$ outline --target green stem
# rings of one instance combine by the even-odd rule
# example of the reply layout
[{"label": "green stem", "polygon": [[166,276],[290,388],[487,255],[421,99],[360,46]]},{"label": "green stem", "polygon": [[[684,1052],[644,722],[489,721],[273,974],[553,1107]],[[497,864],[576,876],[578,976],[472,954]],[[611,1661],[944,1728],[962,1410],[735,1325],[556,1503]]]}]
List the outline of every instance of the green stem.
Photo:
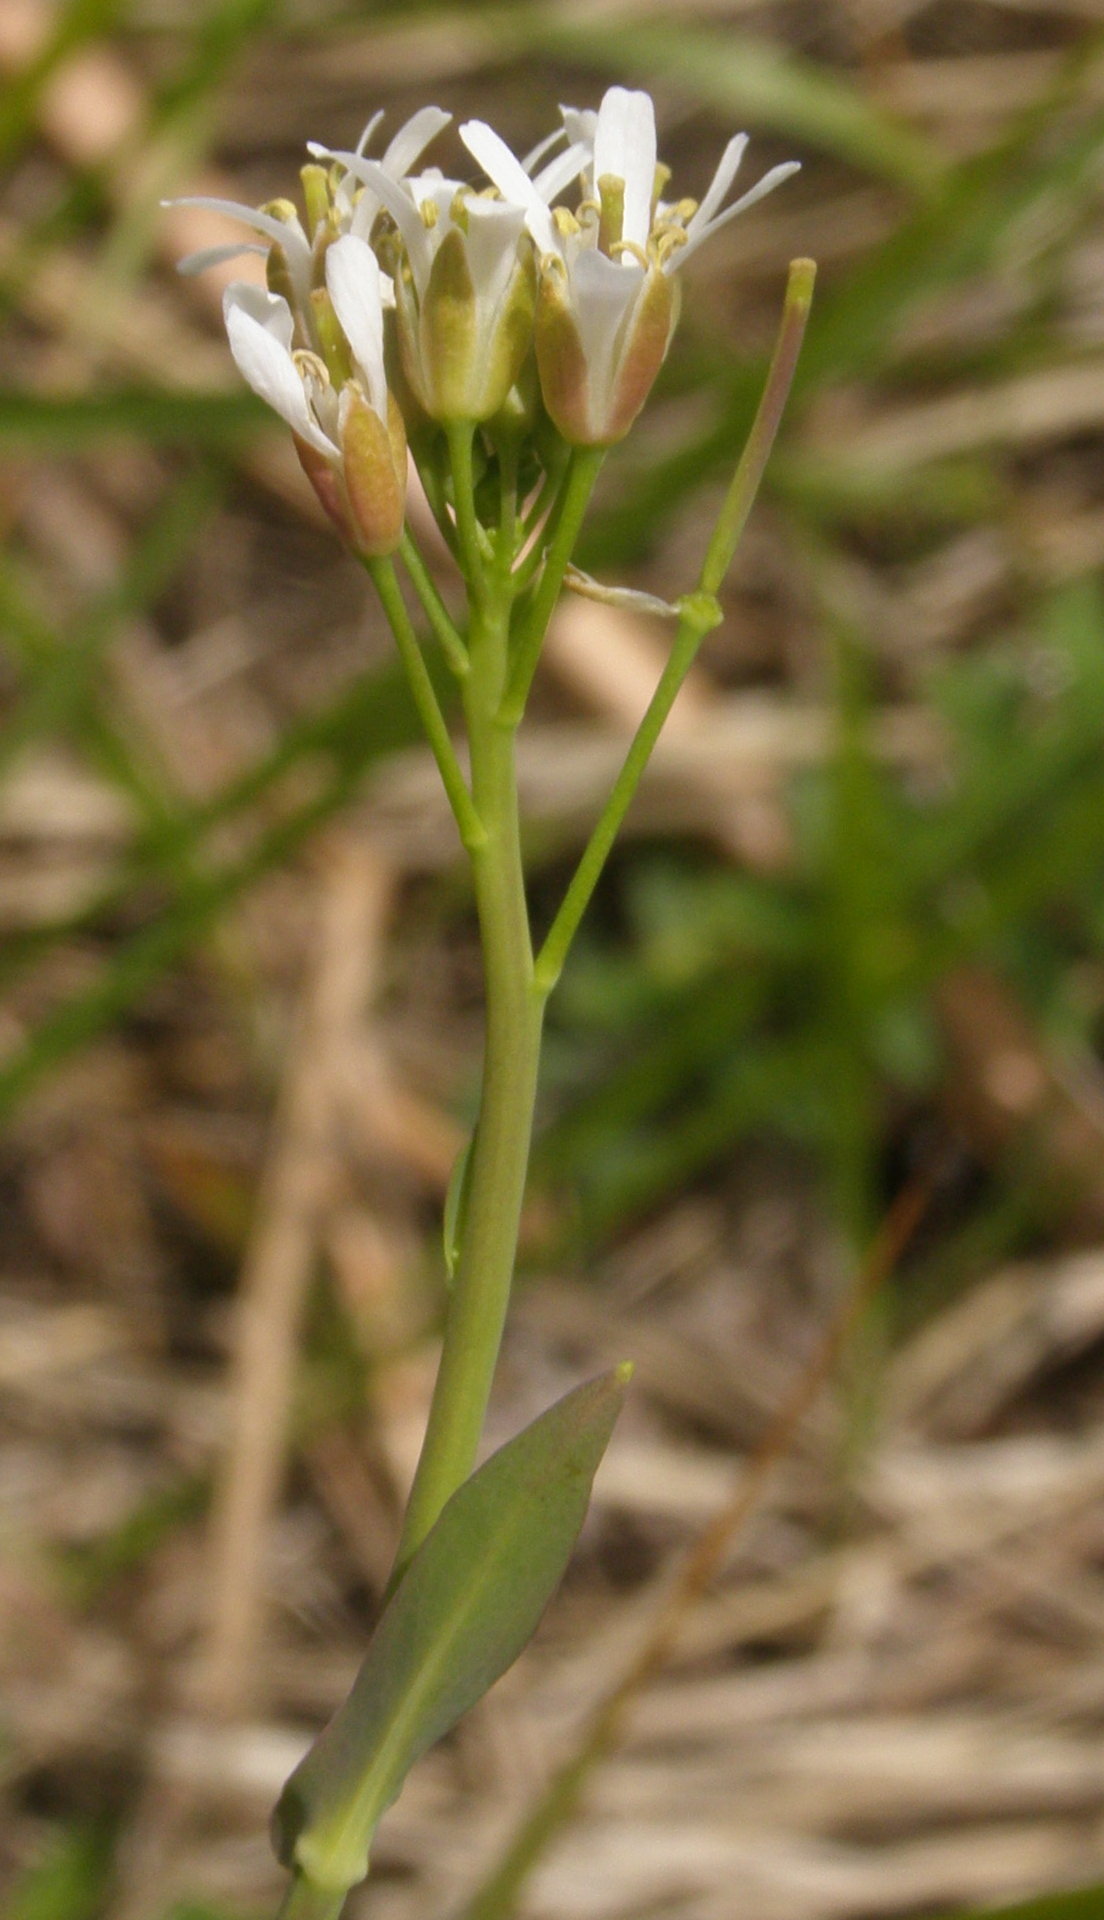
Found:
[{"label": "green stem", "polygon": [[395,638],[416,705],[442,778],[464,845],[471,851],[481,846],[487,838],[477,805],[469,792],[399,587],[393,563],[389,558],[365,561],[376,587]]},{"label": "green stem", "polygon": [[409,529],[404,527],[400,543],[399,551],[425,614],[452,670],[458,678],[465,678],[469,670],[469,661],[466,647],[431,577]]},{"label": "green stem", "polygon": [[528,551],[515,567],[513,574],[513,586],[516,599],[528,590],[545,561],[548,549],[554,539],[559,513],[564,497],[564,484],[571,456],[555,473],[546,473],[537,507],[525,517],[524,534],[526,540],[539,528],[539,536],[533,539]]},{"label": "green stem", "polygon": [[802,259],[791,263],[783,312],[775,347],[757,412],[706,551],[697,591],[682,602],[683,611],[672,650],[608,800],[586,846],[535,964],[534,978],[538,991],[547,996],[559,978],[566,956],[668,714],[705,635],[721,618],[715,597],[734,556],[775,438],[796,366],[811,301],[815,271],[814,262]]},{"label": "green stem", "polygon": [[560,460],[547,469],[532,502],[524,516],[524,531],[527,536],[532,534],[549,512],[559,492],[566,470],[566,462]]},{"label": "green stem", "polygon": [[699,582],[699,591],[716,595],[729,570],[771,452],[794,376],[812,300],[816,269],[813,260],[800,258],[790,263],[782,316],[772,358],[757,412],[708,546]]},{"label": "green stem", "polygon": [[476,514],[474,498],[473,456],[474,426],[469,422],[455,422],[446,428],[452,472],[456,521],[464,570],[470,594],[479,598],[484,578],[485,536]]},{"label": "green stem", "polygon": [[547,996],[557,982],[571,944],[666,719],[706,632],[718,623],[717,603],[705,595],[691,597],[680,623],[670,655],[602,813],[592,833],[535,963],[535,981],[539,992]]},{"label": "green stem", "polygon": [[499,570],[511,569],[517,545],[518,517],[517,485],[518,467],[518,448],[513,436],[504,436],[498,448],[500,483],[500,514],[495,556]]},{"label": "green stem", "polygon": [[459,545],[456,526],[449,511],[439,467],[436,461],[428,456],[423,450],[421,457],[415,452],[416,467],[434,520],[454,559],[460,564]]},{"label": "green stem", "polygon": [[318,1887],[297,1872],[293,1876],[275,1920],[339,1920],[349,1889],[337,1891]]},{"label": "green stem", "polygon": [[447,1311],[443,1349],[425,1438],[406,1515],[393,1584],[451,1495],[473,1469],[512,1283],[536,1092],[543,1000],[533,989],[532,953],[520,842],[513,731],[497,719],[506,673],[510,597],[507,571],[500,566],[489,576],[487,601],[474,609],[470,641],[471,673],[464,689],[472,768],[472,798],[485,829],[485,841],[471,852],[475,896],[483,945],[486,999],[486,1030],[482,1095],[473,1149],[462,1240]]},{"label": "green stem", "polygon": [[564,575],[576,544],[582,521],[606,453],[604,448],[584,448],[575,451],[556,510],[556,524],[545,557],[543,569],[514,645],[514,658],[499,717],[504,725],[516,727],[522,717],[549,622],[561,591]]}]

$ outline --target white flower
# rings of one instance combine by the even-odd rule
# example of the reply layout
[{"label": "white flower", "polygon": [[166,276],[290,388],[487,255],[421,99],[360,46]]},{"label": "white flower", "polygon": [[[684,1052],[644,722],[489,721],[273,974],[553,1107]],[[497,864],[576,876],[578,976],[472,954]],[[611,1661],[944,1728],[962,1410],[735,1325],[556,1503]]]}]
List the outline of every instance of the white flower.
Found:
[{"label": "white flower", "polygon": [[391,217],[402,245],[394,261],[395,300],[403,368],[417,402],[434,421],[484,421],[499,412],[531,343],[536,277],[524,206],[478,194],[434,169],[396,183],[378,164],[354,153],[332,154]]},{"label": "white flower", "polygon": [[773,168],[744,197],[720,211],[748,142],[744,134],[729,141],[702,204],[658,202],[657,143],[653,103],[647,93],[609,88],[597,113],[561,108],[570,155],[582,154],[583,198],[576,215],[554,209],[501,139],[486,123],[473,120],[460,128],[461,139],[502,194],[525,208],[526,222],[542,257],[535,327],[537,359],[545,405],[559,430],[574,444],[606,445],[624,436],[635,419],[663,362],[677,316],[675,270],[705,239],[796,170],[796,162]]},{"label": "white flower", "polygon": [[223,214],[266,236],[271,246],[247,242],[211,247],[191,254],[178,261],[177,271],[185,275],[196,275],[215,265],[246,254],[269,255],[272,245],[278,246],[286,258],[293,288],[297,297],[305,301],[309,294],[312,271],[312,248],[296,211],[290,202],[271,203],[269,207],[257,208],[212,196],[192,195],[165,202],[166,206],[195,207]]},{"label": "white flower", "polygon": [[[321,220],[312,220],[309,236],[291,202],[279,201],[260,209],[212,196],[187,196],[164,204],[203,208],[234,218],[281,247],[287,259],[294,305],[305,301],[311,287],[312,265],[319,242],[348,231],[366,238],[379,203],[357,204],[346,183],[339,182]],[[395,134],[379,163],[388,176],[398,181],[415,165],[434,137],[450,122],[451,114],[430,105],[414,113]],[[180,260],[177,271],[190,275],[247,253],[267,254],[269,249],[256,243],[243,242],[201,250]],[[355,150],[361,156],[384,115],[379,111],[367,123]],[[314,154],[322,151],[311,144],[308,149]]]},{"label": "white flower", "polygon": [[[389,179],[397,183],[407,176],[435,137],[451,120],[450,114],[434,106],[428,106],[415,112],[389,143],[378,165]],[[358,176],[347,170],[335,185],[333,195],[340,222],[340,230],[368,239],[380,205],[379,197],[369,190],[357,191]],[[381,111],[368,122],[354,151],[356,159],[363,159],[368,142],[383,116]],[[308,150],[318,160],[343,159],[317,143],[308,142]]]},{"label": "white flower", "polygon": [[343,337],[328,340],[326,357],[295,344],[296,320],[286,299],[246,283],[234,282],[224,294],[224,313],[232,356],[248,383],[292,428],[299,457],[326,510],[354,549],[372,558],[393,551],[401,535],[405,505],[405,438],[399,412],[388,390],[384,368],[382,278],[374,253],[363,239],[349,234],[331,243],[325,254],[326,292]]}]

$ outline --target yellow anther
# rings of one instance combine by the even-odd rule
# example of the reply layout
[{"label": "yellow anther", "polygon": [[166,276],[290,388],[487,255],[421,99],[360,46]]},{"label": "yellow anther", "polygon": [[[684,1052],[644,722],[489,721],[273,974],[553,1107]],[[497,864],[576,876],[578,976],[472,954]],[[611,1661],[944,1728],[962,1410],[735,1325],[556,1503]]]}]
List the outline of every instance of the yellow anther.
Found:
[{"label": "yellow anther", "polygon": [[653,236],[653,246],[656,260],[662,264],[679,248],[685,245],[688,237],[684,229],[673,227]]},{"label": "yellow anther", "polygon": [[261,205],[259,211],[271,217],[286,224],[292,224],[298,222],[298,214],[294,203],[285,198],[277,198]]},{"label": "yellow anther", "polygon": [[303,379],[315,381],[323,388],[329,388],[331,384],[329,372],[323,359],[311,349],[297,348],[292,351],[292,360]]},{"label": "yellow anther", "polygon": [[619,257],[624,253],[630,253],[646,271],[651,263],[645,249],[635,242],[624,240],[619,240],[609,247],[610,258]]}]

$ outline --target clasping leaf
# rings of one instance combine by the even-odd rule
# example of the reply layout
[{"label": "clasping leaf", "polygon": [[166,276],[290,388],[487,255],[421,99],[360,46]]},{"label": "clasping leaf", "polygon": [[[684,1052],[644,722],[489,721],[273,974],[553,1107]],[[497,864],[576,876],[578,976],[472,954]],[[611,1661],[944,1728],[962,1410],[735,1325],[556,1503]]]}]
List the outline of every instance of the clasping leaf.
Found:
[{"label": "clasping leaf", "polygon": [[586,1512],[592,1479],[610,1436],[632,1368],[624,1365],[573,1390],[487,1460],[456,1492],[415,1554],[380,1621],[351,1692],[289,1780],[273,1815],[273,1838],[278,1857],[313,1888],[339,1894],[365,1877],[374,1830],[417,1758],[473,1705],[514,1660],[531,1636],[562,1575]]}]

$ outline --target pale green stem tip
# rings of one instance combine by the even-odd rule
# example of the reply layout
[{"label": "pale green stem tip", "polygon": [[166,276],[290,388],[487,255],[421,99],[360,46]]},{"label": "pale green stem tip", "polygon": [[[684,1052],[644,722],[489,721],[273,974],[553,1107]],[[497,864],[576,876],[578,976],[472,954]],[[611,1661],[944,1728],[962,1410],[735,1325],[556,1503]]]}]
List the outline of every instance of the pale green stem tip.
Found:
[{"label": "pale green stem tip", "polygon": [[817,263],[809,258],[801,257],[790,261],[785,299],[787,307],[810,307],[812,299],[817,270]]}]

